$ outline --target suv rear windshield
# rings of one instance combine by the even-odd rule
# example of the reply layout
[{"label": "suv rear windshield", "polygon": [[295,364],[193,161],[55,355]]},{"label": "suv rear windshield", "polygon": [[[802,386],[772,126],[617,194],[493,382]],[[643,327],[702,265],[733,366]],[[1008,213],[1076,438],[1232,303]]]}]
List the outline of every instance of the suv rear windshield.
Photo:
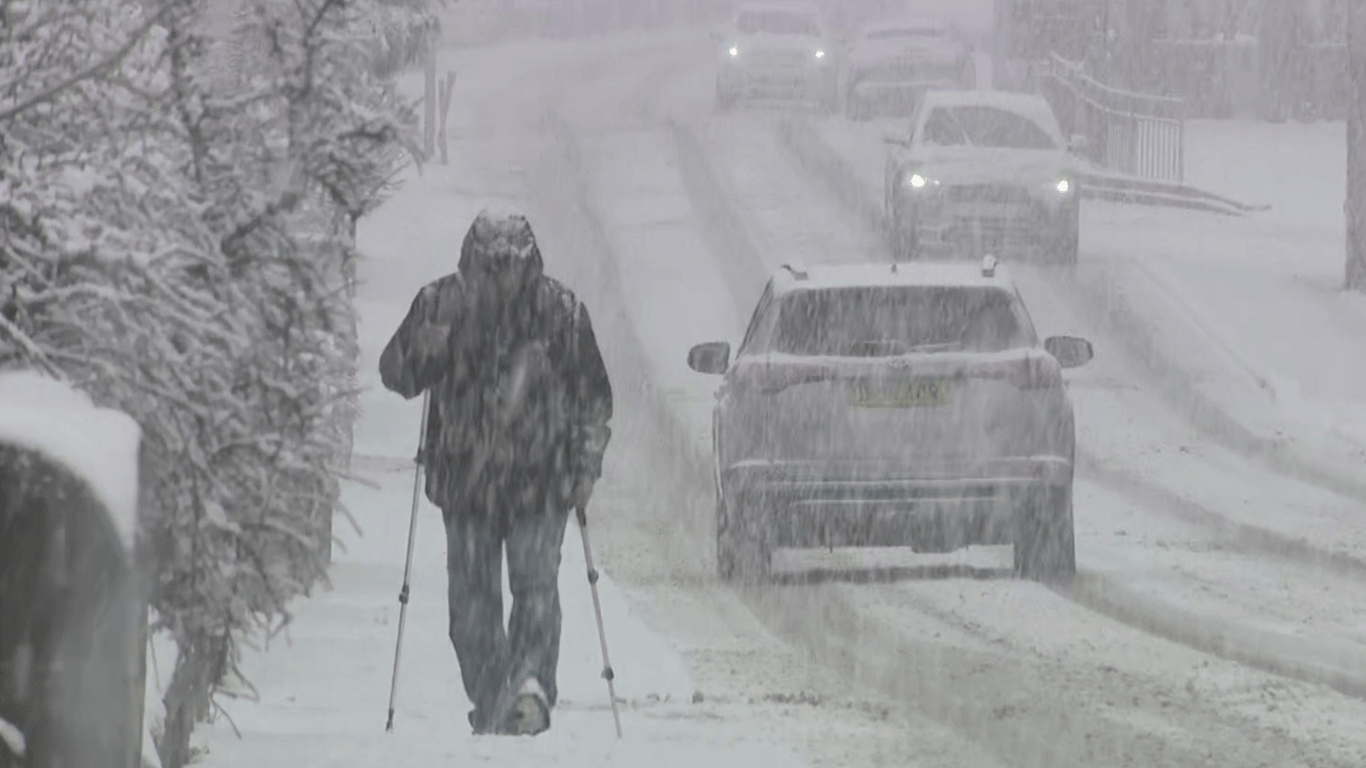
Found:
[{"label": "suv rear windshield", "polygon": [[980,147],[1032,149],[1044,150],[1057,148],[1057,144],[1047,132],[1032,120],[1018,113],[991,106],[936,107],[926,122],[923,131],[925,141],[943,146],[969,145]]},{"label": "suv rear windshield", "polygon": [[752,11],[739,14],[737,21],[737,27],[740,33],[749,35],[763,33],[817,36],[819,31],[814,21],[803,14],[779,11]]},{"label": "suv rear windshield", "polygon": [[788,296],[781,303],[771,351],[806,356],[876,357],[942,351],[996,352],[1028,345],[1030,340],[1009,292],[996,288],[978,287],[864,287],[806,291]]}]

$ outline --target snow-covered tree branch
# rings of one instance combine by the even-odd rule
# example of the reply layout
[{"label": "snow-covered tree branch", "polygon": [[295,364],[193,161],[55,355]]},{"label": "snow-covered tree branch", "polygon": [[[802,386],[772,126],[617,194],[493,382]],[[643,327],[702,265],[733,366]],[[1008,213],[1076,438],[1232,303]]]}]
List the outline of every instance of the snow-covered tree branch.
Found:
[{"label": "snow-covered tree branch", "polygon": [[416,120],[383,76],[412,55],[393,53],[394,40],[418,49],[434,18],[417,0],[244,0],[230,18],[226,45],[208,18],[223,11],[222,0],[172,0],[140,6],[115,0],[70,0],[46,5],[9,0],[0,5],[0,363],[45,366],[140,421],[158,471],[151,481],[156,507],[144,533],[157,559],[152,607],[181,650],[166,700],[167,717],[158,747],[167,768],[186,764],[192,727],[209,715],[212,691],[235,677],[238,646],[288,620],[290,602],[325,577],[329,518],[339,499],[338,473],[346,455],[356,351],[348,279],[355,256],[351,226],[380,201]]}]

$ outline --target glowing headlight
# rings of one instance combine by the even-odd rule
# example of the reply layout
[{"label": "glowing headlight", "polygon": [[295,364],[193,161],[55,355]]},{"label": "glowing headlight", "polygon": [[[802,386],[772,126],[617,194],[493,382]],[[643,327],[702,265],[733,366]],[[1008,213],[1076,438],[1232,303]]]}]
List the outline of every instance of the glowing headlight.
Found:
[{"label": "glowing headlight", "polygon": [[1066,194],[1070,192],[1071,186],[1069,180],[1065,179],[1061,179],[1056,182],[1055,187],[1059,193]]},{"label": "glowing headlight", "polygon": [[822,50],[818,50],[815,52],[815,56],[817,59],[821,59],[825,57],[825,52]]},{"label": "glowing headlight", "polygon": [[908,180],[911,186],[918,189],[926,186],[927,181],[922,175],[915,173],[910,176]]},{"label": "glowing headlight", "polygon": [[731,57],[738,57],[738,47],[733,46],[729,48],[728,52]]}]

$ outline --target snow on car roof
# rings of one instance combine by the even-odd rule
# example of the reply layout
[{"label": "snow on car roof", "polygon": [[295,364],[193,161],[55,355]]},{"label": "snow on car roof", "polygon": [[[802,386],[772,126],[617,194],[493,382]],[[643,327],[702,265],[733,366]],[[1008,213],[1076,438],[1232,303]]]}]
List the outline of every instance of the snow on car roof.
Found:
[{"label": "snow on car roof", "polygon": [[923,98],[925,109],[936,107],[982,106],[996,108],[1022,114],[1046,125],[1056,125],[1056,118],[1051,107],[1043,97],[1036,94],[1016,92],[981,90],[935,90],[926,92]]},{"label": "snow on car roof", "polygon": [[935,19],[919,17],[906,17],[894,19],[877,21],[866,24],[863,28],[864,34],[883,31],[902,30],[947,30],[951,27],[947,22]]},{"label": "snow on car roof", "polygon": [[982,275],[982,264],[977,261],[923,261],[892,264],[880,263],[826,265],[794,268],[806,277],[797,277],[787,270],[779,272],[781,284],[774,289],[776,293],[847,288],[912,286],[931,287],[993,287],[1010,290],[1012,283],[1003,265],[997,267],[992,277]]},{"label": "snow on car roof", "polygon": [[743,3],[737,6],[734,14],[738,16],[747,13],[786,12],[819,17],[820,13],[819,8],[813,4],[805,2],[794,2],[790,3],[776,2],[760,2],[758,3]]},{"label": "snow on car roof", "polygon": [[132,418],[121,412],[95,406],[88,396],[64,383],[31,371],[0,372],[0,440],[40,453],[61,465],[86,482],[94,496],[108,508],[119,539],[131,555],[136,534],[140,429]]}]

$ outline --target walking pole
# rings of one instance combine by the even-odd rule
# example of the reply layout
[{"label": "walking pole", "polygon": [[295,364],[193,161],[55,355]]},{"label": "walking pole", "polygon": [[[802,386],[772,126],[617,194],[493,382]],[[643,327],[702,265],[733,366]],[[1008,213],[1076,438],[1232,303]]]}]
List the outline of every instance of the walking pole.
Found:
[{"label": "walking pole", "polygon": [[[597,584],[599,575],[593,564],[587,526],[586,511],[583,504],[577,504],[575,510],[580,531],[587,571],[587,576],[593,601],[604,666],[602,674],[607,683],[617,737],[621,739],[622,733],[618,707],[614,684],[614,674],[609,658]],[[578,324],[582,306],[575,302],[572,335],[572,347],[575,364],[579,364],[579,346],[580,330]],[[575,378],[573,398],[577,411],[582,412],[581,393],[579,386],[579,379]],[[578,441],[574,439],[573,444],[577,445]]]},{"label": "walking pole", "polygon": [[430,390],[424,392],[422,413],[419,430],[419,442],[415,460],[415,473],[409,534],[407,544],[407,552],[402,587],[398,598],[401,606],[400,613],[386,728],[386,732],[393,731],[393,725],[400,658],[408,602],[415,537],[415,532],[422,486],[426,428],[430,404]]},{"label": "walking pole", "polygon": [[607,682],[617,736],[621,738],[622,734],[617,701],[614,688],[614,673],[610,664],[597,585],[599,573],[594,569],[588,534],[585,508],[578,505],[576,512],[581,534],[587,571],[587,575],[592,595],[604,666],[602,675]]}]

